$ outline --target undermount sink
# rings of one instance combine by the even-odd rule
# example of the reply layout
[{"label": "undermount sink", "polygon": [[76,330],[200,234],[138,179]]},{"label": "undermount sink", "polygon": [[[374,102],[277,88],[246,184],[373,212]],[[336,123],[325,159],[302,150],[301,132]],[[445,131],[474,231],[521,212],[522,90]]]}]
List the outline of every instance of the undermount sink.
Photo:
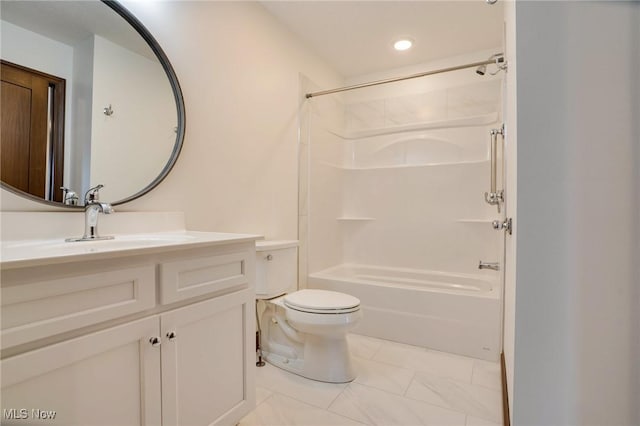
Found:
[{"label": "undermount sink", "polygon": [[156,248],[182,248],[206,244],[225,243],[247,239],[254,239],[258,236],[253,235],[187,231],[178,232],[164,232],[148,234],[137,234],[115,235],[113,239],[68,242],[62,239],[2,241],[1,250],[2,268],[25,266],[33,264],[55,263],[76,260],[80,256],[95,258],[101,255],[108,257],[124,251],[128,253],[147,251],[152,251]]},{"label": "undermount sink", "polygon": [[116,236],[112,239],[73,241],[52,241],[41,244],[36,248],[46,250],[50,249],[75,251],[83,248],[88,251],[107,250],[116,250],[129,248],[161,245],[183,243],[195,240],[196,236],[185,234],[169,234],[165,235],[130,235]]},{"label": "undermount sink", "polygon": [[123,247],[139,245],[145,245],[149,244],[153,245],[167,243],[182,243],[197,239],[197,236],[185,233],[159,233],[157,234],[139,234],[115,236],[111,239],[99,239],[94,241],[90,240],[74,241],[59,243],[60,246],[67,245],[80,244],[93,246],[95,245],[109,247]]}]

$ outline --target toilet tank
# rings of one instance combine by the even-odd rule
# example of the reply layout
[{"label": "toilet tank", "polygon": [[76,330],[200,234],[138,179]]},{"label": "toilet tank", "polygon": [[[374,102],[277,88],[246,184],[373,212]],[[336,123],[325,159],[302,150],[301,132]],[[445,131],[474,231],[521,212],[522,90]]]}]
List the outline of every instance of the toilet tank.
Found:
[{"label": "toilet tank", "polygon": [[261,299],[268,299],[292,292],[297,290],[297,254],[298,240],[258,240],[256,243],[256,298]]}]

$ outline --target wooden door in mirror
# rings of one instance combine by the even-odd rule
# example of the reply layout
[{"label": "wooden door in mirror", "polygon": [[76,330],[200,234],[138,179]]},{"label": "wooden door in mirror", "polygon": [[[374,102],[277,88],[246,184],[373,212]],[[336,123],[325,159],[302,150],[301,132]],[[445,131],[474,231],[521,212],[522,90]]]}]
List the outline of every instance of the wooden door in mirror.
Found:
[{"label": "wooden door in mirror", "polygon": [[60,189],[63,183],[65,79],[60,78],[2,60],[1,65],[1,103],[0,168],[2,181],[18,189],[46,200],[62,201],[62,193]]}]

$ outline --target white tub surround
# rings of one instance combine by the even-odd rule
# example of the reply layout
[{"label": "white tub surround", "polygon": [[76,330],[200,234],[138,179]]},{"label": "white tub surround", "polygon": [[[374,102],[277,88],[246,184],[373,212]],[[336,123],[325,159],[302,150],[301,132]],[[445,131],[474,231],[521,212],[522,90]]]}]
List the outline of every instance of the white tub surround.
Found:
[{"label": "white tub surround", "polygon": [[[502,126],[502,75],[482,76],[468,70],[314,98],[306,102],[306,116],[301,121],[300,246],[300,285],[352,294],[363,302],[363,319],[355,332],[399,342],[495,361],[501,350],[501,271],[478,270],[479,261],[504,267],[503,256],[504,232],[497,232],[490,224],[495,220],[504,221],[504,212],[485,202],[485,192],[503,189],[500,146],[497,150],[496,190],[491,189],[491,133]],[[400,69],[383,74],[353,78],[350,82],[354,84],[406,75]],[[451,65],[485,59],[498,51],[480,52],[451,59]],[[422,64],[422,69],[439,69],[438,65]]]},{"label": "white tub surround", "polygon": [[[64,242],[64,238],[77,234],[75,222],[82,228],[82,214],[73,213],[3,214],[2,269],[2,409],[30,407],[56,411],[56,421],[66,424],[89,424],[98,419],[106,424],[235,424],[255,406],[254,361],[254,330],[255,242],[257,235],[185,231],[181,225],[182,215],[162,213],[128,213],[129,222],[105,226],[101,233],[116,235],[112,241]],[[132,227],[145,233],[121,234]]]},{"label": "white tub surround", "polygon": [[361,334],[497,362],[501,350],[500,341],[501,294],[497,272],[494,280],[486,275],[457,274],[402,268],[381,267],[368,265],[343,264],[309,275],[308,282],[309,287],[348,293],[360,299],[364,316],[356,332]]}]

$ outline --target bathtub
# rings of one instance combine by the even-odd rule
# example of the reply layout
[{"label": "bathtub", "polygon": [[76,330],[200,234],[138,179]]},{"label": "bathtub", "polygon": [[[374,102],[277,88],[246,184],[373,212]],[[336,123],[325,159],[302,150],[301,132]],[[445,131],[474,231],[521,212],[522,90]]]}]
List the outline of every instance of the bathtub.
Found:
[{"label": "bathtub", "polygon": [[344,292],[360,298],[364,316],[359,326],[354,332],[365,335],[462,355],[498,362],[501,346],[501,295],[497,272],[495,280],[490,280],[490,276],[446,273],[422,270],[350,264],[345,264],[309,274],[307,287]]}]

